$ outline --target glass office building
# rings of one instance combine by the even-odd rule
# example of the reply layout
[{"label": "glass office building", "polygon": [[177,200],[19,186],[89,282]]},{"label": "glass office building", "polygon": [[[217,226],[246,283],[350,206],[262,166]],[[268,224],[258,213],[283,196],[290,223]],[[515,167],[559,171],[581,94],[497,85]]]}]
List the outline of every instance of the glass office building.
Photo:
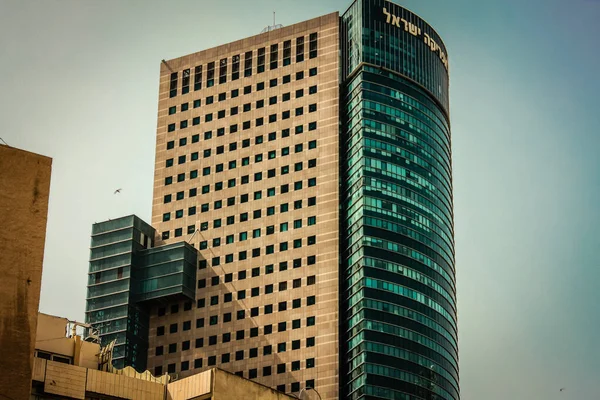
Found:
[{"label": "glass office building", "polygon": [[341,18],[342,76],[341,94],[342,192],[341,198],[343,235],[341,279],[342,346],[341,353],[343,397],[353,399],[459,399],[453,212],[450,129],[448,102],[448,74],[447,51],[437,33],[419,17],[395,4],[381,0],[356,0]]},{"label": "glass office building", "polygon": [[149,330],[149,309],[154,302],[176,301],[180,299],[194,299],[197,261],[198,257],[195,249],[185,241],[163,246],[154,247],[155,229],[134,215],[124,217],[94,224],[92,230],[86,313],[86,322],[91,324],[94,332],[98,334],[101,346],[105,346],[114,341],[113,356],[113,366],[120,369],[128,365],[140,371],[146,370]]}]

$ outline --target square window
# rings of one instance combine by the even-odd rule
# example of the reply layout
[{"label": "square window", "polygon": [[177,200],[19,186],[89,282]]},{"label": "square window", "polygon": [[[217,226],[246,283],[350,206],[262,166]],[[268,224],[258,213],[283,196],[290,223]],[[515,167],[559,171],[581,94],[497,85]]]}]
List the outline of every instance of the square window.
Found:
[{"label": "square window", "polygon": [[315,345],[315,337],[310,337],[306,339],[306,347],[314,347]]},{"label": "square window", "polygon": [[280,374],[285,373],[286,369],[286,364],[284,363],[277,365],[277,373]]},{"label": "square window", "polygon": [[270,376],[271,374],[271,366],[267,366],[263,367],[263,376]]},{"label": "square window", "polygon": [[272,332],[272,326],[270,323],[269,325],[265,325],[263,331],[265,335],[271,334]]},{"label": "square window", "polygon": [[300,319],[296,319],[292,321],[292,329],[298,329],[302,326],[301,325]]},{"label": "square window", "polygon": [[292,371],[296,371],[300,370],[300,361],[293,361],[292,364]]},{"label": "square window", "polygon": [[280,343],[277,345],[278,353],[285,352],[286,350],[286,343],[284,342],[282,343]]},{"label": "square window", "polygon": [[302,341],[298,340],[293,340],[292,343],[292,350],[295,350],[300,349],[300,342]]}]

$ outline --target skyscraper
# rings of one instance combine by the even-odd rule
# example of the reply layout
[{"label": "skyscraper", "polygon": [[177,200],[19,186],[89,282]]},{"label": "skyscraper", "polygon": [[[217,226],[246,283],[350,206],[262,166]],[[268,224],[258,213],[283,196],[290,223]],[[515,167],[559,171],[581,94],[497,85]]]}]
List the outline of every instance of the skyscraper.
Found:
[{"label": "skyscraper", "polygon": [[459,399],[454,243],[447,52],[438,34],[420,18],[399,6],[384,0],[356,0],[342,17],[342,31],[341,146],[343,192],[342,197],[342,240],[341,297],[343,398],[428,399]]},{"label": "skyscraper", "polygon": [[338,398],[339,326],[339,99],[339,15],[335,13],[162,63],[161,70],[152,225],[158,232],[157,244],[188,240],[201,252],[195,303],[157,305],[150,313],[150,345],[148,365],[156,373],[170,372],[185,376],[215,365],[287,392],[298,392],[303,387],[316,385],[323,398]]},{"label": "skyscraper", "polygon": [[286,392],[298,393],[302,388],[316,388],[322,399],[459,399],[451,160],[447,52],[438,34],[418,16],[386,0],[356,0],[341,17],[335,13],[161,63],[152,221],[156,246],[187,241],[199,251],[195,296],[164,297],[148,304],[148,368],[156,374],[167,373],[183,377],[216,366]]}]

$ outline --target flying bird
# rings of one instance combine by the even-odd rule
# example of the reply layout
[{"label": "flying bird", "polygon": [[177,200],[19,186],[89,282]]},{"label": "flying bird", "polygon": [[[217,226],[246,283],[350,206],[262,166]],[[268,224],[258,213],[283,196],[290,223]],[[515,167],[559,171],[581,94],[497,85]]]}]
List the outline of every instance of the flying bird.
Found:
[{"label": "flying bird", "polygon": [[564,388],[562,388],[558,391],[562,392],[566,390],[567,389],[563,387]]},{"label": "flying bird", "polygon": [[120,189],[115,190],[113,194],[116,194],[121,193],[122,189],[123,188],[118,188]]}]

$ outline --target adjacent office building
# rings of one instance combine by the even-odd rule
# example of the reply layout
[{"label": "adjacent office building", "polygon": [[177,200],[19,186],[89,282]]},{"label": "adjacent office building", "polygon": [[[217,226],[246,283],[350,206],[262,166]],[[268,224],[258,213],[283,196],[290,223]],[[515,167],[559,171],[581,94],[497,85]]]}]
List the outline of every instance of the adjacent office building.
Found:
[{"label": "adjacent office building", "polygon": [[193,293],[147,303],[148,349],[147,367],[157,375],[168,373],[182,378],[216,366],[284,392],[298,393],[304,388],[315,387],[323,399],[459,399],[454,243],[447,52],[438,34],[418,16],[386,0],[356,0],[343,15],[335,13],[161,63],[152,221],[156,247],[187,241],[199,252]]}]

